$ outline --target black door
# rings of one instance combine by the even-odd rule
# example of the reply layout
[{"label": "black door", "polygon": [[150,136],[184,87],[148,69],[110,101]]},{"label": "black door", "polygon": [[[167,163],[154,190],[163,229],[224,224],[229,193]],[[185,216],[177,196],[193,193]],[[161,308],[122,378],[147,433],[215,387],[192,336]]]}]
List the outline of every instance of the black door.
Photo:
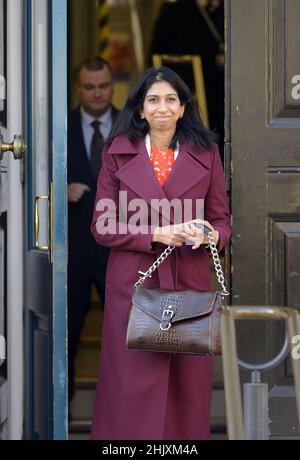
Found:
[{"label": "black door", "polygon": [[[232,283],[232,305],[264,305],[287,306],[300,309],[300,55],[300,37],[299,30],[300,0],[228,0],[226,4],[227,26],[227,91],[226,112],[227,166],[231,166],[231,196],[233,223],[231,273]],[[289,360],[262,378],[269,383],[270,397],[270,430],[273,437],[299,435],[296,418],[296,408],[291,366]],[[238,326],[239,353],[242,358],[254,362],[261,362],[277,354],[283,342],[284,329],[282,324],[248,322]],[[250,382],[250,377],[243,374],[243,379]]]}]

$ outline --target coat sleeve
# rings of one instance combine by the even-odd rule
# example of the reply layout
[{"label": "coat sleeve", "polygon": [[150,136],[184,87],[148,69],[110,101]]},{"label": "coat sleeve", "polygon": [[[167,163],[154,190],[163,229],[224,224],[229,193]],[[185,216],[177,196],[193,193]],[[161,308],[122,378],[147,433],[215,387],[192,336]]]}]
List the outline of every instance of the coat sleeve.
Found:
[{"label": "coat sleeve", "polygon": [[94,212],[91,227],[92,233],[97,243],[101,245],[120,250],[129,251],[134,251],[153,254],[157,252],[156,245],[152,245],[152,235],[151,226],[143,225],[136,226],[119,221],[119,196],[120,186],[118,178],[116,176],[117,166],[113,155],[107,153],[107,148],[105,148],[102,157],[102,167],[98,178],[96,198],[94,208]]},{"label": "coat sleeve", "polygon": [[218,251],[222,250],[229,240],[231,235],[231,221],[225,184],[224,173],[218,149],[217,145],[213,153],[211,176],[209,189],[205,199],[204,210],[205,219],[212,224],[212,225],[219,233]]}]

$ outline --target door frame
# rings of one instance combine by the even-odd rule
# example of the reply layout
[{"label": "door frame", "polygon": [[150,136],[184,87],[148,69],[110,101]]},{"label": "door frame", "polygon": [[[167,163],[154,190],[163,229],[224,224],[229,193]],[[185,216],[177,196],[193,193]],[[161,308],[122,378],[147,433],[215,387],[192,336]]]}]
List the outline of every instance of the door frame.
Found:
[{"label": "door frame", "polygon": [[35,230],[39,233],[34,222],[35,214],[34,205],[38,191],[34,187],[34,169],[36,160],[32,133],[34,108],[32,89],[34,79],[32,53],[32,34],[36,23],[32,22],[34,0],[26,0],[25,20],[27,56],[25,64],[25,72],[27,76],[26,103],[26,114],[28,149],[25,194],[25,222],[26,236],[24,250],[24,260],[26,282],[24,299],[26,346],[26,382],[25,435],[27,439],[45,439],[66,440],[68,435],[67,355],[67,137],[67,0],[47,0],[46,4],[47,12],[44,21],[48,28],[47,36],[49,41],[47,45],[48,71],[48,102],[45,108],[48,118],[48,174],[46,179],[49,186],[49,192],[43,192],[43,199],[47,199],[49,207],[48,235],[46,239],[47,247],[37,245]]},{"label": "door frame", "polygon": [[[8,439],[19,440],[23,435],[23,394],[24,388],[23,365],[24,358],[23,351],[23,237],[23,188],[21,183],[23,166],[23,160],[18,161],[14,160],[13,155],[8,153],[8,190],[7,197],[8,201],[7,224],[7,372],[8,394]],[[23,115],[23,97],[24,85],[22,68],[23,18],[23,0],[7,0],[7,7],[7,129],[4,135],[11,141],[15,134],[23,134],[24,130]]]},{"label": "door frame", "polygon": [[52,242],[53,258],[53,420],[53,438],[62,440],[68,438],[68,417],[67,364],[68,360],[67,351],[67,248],[67,124],[68,116],[67,108],[68,104],[67,97],[67,15],[68,0],[52,0],[52,37],[52,91],[51,106],[53,123],[52,130],[52,170],[53,192],[53,237]]}]

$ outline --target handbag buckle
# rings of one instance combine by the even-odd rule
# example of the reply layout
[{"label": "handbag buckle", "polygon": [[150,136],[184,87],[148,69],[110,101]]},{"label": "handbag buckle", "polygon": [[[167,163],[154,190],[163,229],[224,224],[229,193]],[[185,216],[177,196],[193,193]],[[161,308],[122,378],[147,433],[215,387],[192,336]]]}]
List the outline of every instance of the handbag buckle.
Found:
[{"label": "handbag buckle", "polygon": [[[168,309],[164,309],[162,315],[160,326],[160,329],[166,331],[171,327],[171,323],[170,321],[174,315],[174,313],[172,309],[171,310],[172,306],[171,307],[170,305]],[[166,325],[163,323],[167,322],[167,324]]]}]

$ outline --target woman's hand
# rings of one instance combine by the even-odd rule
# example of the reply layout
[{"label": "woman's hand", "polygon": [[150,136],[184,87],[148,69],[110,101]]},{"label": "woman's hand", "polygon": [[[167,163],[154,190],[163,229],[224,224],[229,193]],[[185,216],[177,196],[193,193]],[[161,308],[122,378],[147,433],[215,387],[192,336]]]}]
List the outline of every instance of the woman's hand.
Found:
[{"label": "woman's hand", "polygon": [[182,224],[169,225],[171,226],[156,227],[153,234],[152,242],[156,242],[161,243],[167,245],[181,246],[185,241],[194,235],[194,231],[188,227],[188,223],[180,223]]},{"label": "woman's hand", "polygon": [[[195,243],[192,248],[193,249],[198,249],[201,244],[205,244],[205,245],[209,244],[209,240],[208,235],[204,234],[203,230],[204,230],[203,226],[209,227],[212,233],[216,245],[218,244],[219,238],[219,232],[216,230],[214,228],[208,221],[199,219],[194,219],[196,220],[193,220],[188,223],[190,227],[194,232],[193,238],[189,238],[189,240],[194,242]],[[200,227],[197,227],[196,224],[200,224]]]},{"label": "woman's hand", "polygon": [[200,220],[201,219],[196,219],[191,221],[180,224],[177,224],[169,226],[160,227],[156,227],[153,234],[152,242],[158,242],[167,245],[172,245],[180,247],[183,244],[189,241],[194,243],[191,249],[197,249],[202,244],[209,244],[208,236],[204,234],[202,230],[194,224],[200,224],[208,226],[211,230],[213,234],[215,240],[217,245],[219,237],[218,231],[216,231],[208,221]]}]

